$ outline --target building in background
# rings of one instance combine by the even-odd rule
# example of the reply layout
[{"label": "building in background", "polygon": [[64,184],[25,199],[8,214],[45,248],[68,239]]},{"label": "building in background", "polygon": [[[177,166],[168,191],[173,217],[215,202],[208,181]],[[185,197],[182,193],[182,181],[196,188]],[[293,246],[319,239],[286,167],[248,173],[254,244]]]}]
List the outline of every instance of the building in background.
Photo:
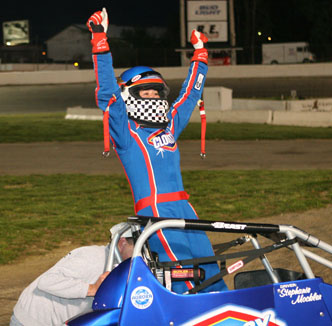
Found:
[{"label": "building in background", "polygon": [[82,24],[74,24],[67,27],[63,30],[46,41],[47,53],[47,57],[54,62],[69,62],[80,61],[87,62],[91,61],[91,43],[90,45],[91,34],[88,30],[86,26]]},{"label": "building in background", "polygon": [[[85,24],[74,24],[67,27],[46,41],[47,49],[47,58],[54,62],[73,62],[77,61],[81,64],[92,62],[91,49],[91,34]],[[126,50],[129,52],[133,52],[132,46],[122,37],[126,33],[135,33],[135,27],[127,26],[110,25],[107,33],[109,42],[112,50],[113,56],[117,56],[117,52],[121,51],[121,58],[125,55]],[[150,37],[157,38],[162,36],[166,32],[166,28],[153,27],[147,28],[147,33]],[[130,53],[126,54],[129,56]]]}]

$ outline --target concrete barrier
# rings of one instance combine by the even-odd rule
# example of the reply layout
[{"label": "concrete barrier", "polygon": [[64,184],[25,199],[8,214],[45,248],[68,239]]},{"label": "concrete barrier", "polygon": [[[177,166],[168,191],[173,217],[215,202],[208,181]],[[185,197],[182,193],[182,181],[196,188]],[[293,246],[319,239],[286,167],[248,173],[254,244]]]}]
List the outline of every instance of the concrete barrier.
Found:
[{"label": "concrete barrier", "polygon": [[289,100],[285,101],[279,100],[269,100],[235,99],[232,100],[232,110],[269,110],[278,111],[313,112],[332,112],[332,98],[314,98],[316,99],[300,100]]},{"label": "concrete barrier", "polygon": [[7,64],[0,64],[0,71],[16,72],[21,71],[26,71],[24,72],[30,71],[34,72],[39,71],[50,71],[55,70],[59,71],[66,70],[77,70],[79,69],[72,64],[62,64],[56,63],[58,64],[50,63],[37,63],[33,64],[23,63],[9,63]]},{"label": "concrete barrier", "polygon": [[39,71],[31,72],[27,71],[19,72],[0,72],[0,86],[19,85],[36,85],[59,84],[84,83],[95,82],[95,76],[93,71],[75,70],[65,70],[63,71]]},{"label": "concrete barrier", "polygon": [[[219,110],[210,110],[206,108],[205,107],[206,115],[206,120],[208,123],[219,122],[222,120],[221,111]],[[201,122],[201,119],[198,107],[197,106],[194,110],[190,119],[190,122]]]},{"label": "concrete barrier", "polygon": [[220,111],[231,110],[232,108],[232,89],[227,88],[223,87],[205,87],[204,89],[203,96],[204,100],[205,108],[206,109],[210,111]]},{"label": "concrete barrier", "polygon": [[94,109],[78,107],[70,107],[72,108],[68,108],[66,112],[65,119],[80,120],[103,120],[103,115],[101,110],[97,108]]},{"label": "concrete barrier", "polygon": [[[214,122],[237,123],[252,123],[278,125],[298,126],[315,127],[332,127],[332,112],[298,112],[284,111],[262,110],[229,110],[225,111],[211,110],[206,109],[206,118],[208,123]],[[65,119],[94,120],[103,120],[102,111],[99,109],[84,108],[78,107],[68,108]],[[201,120],[198,108],[195,108],[190,120],[190,122],[200,122]]]},{"label": "concrete barrier", "polygon": [[[232,99],[232,90],[221,87],[205,87],[204,94],[208,122],[226,122],[239,123],[243,122],[254,123],[263,123],[285,125],[316,126],[328,127],[332,126],[332,99],[315,99],[302,101],[284,101]],[[317,63],[313,64],[271,65],[214,66],[209,68],[208,78],[257,78],[280,77],[323,77],[332,75],[332,63]],[[95,83],[95,76],[93,70],[67,70],[68,67],[63,67],[64,70],[51,70],[45,66],[43,71],[5,71],[11,67],[1,65],[0,70],[0,85],[36,85],[82,83]],[[99,109],[68,108],[66,116],[67,119],[75,119],[98,120],[103,118]],[[184,79],[187,75],[188,67],[160,67],[155,69],[162,73],[166,80]],[[200,117],[197,108],[192,115],[191,122],[200,122]],[[119,75],[127,68],[115,69],[115,75]],[[22,70],[27,70],[28,68],[21,66]]]},{"label": "concrete barrier", "polygon": [[332,112],[332,99],[330,98],[327,98],[323,99],[317,99],[299,100],[295,100],[287,101],[287,110],[292,111],[314,111],[328,111]]},{"label": "concrete barrier", "polygon": [[[273,120],[273,111],[271,110],[264,110],[266,111],[258,110],[231,110],[229,111],[222,111],[221,113],[221,117],[220,122],[237,123],[250,123],[267,124],[271,124]],[[208,111],[207,114],[208,116]]]},{"label": "concrete barrier", "polygon": [[[65,119],[74,120],[102,120],[103,118],[102,112],[100,109],[96,108],[69,107],[66,112]],[[216,122],[221,121],[221,111],[214,110],[210,111],[209,111],[206,118],[208,123],[209,122]],[[191,117],[190,122],[199,122],[202,120],[201,119],[198,107],[196,107]]]},{"label": "concrete barrier", "polygon": [[[205,87],[204,92],[204,99],[207,122],[248,123],[303,126],[318,127],[328,127],[332,126],[332,110],[329,112],[322,112],[315,109],[320,101],[321,105],[327,110],[332,109],[332,99],[320,99],[293,101],[252,100],[232,99],[232,90],[222,87]],[[102,112],[98,109],[90,109],[77,107],[67,109],[66,119],[102,120]],[[190,122],[200,122],[201,118],[197,107],[191,117]],[[306,112],[301,111],[306,110]]]},{"label": "concrete barrier", "polygon": [[[216,122],[237,123],[250,123],[265,124],[297,126],[318,127],[332,127],[332,111],[328,112],[315,111],[307,112],[283,110],[260,109],[256,110],[249,105],[250,109],[237,109],[223,110],[219,105],[219,109],[215,105],[209,106],[205,105],[206,119],[208,123]],[[67,109],[65,119],[97,120],[102,120],[102,111],[97,108],[91,108],[73,107]],[[196,107],[191,117],[190,122],[200,122],[201,120],[198,107]],[[233,103],[238,101],[237,99],[233,99]]]},{"label": "concrete barrier", "polygon": [[283,111],[287,109],[287,101],[277,100],[262,100],[242,99],[233,99],[232,108],[234,110],[274,110],[272,111],[279,110],[283,110]]},{"label": "concrete barrier", "polygon": [[254,78],[284,77],[322,77],[324,76],[331,77],[332,73],[332,63],[313,63],[311,64],[296,64],[274,65],[241,65],[219,66],[215,66],[209,67],[208,78]]},{"label": "concrete barrier", "polygon": [[332,112],[305,112],[279,111],[275,111],[273,115],[273,124],[276,125],[301,126],[312,127],[332,127]]},{"label": "concrete barrier", "polygon": [[[213,66],[209,68],[207,77],[211,79],[232,78],[258,78],[281,77],[321,77],[326,76],[330,77],[332,74],[332,63],[315,63],[311,64],[275,65],[250,65],[228,66]],[[0,85],[11,85],[54,84],[64,83],[63,84],[82,82],[95,82],[95,79],[93,70],[76,70],[68,71],[64,69],[56,71],[47,70],[43,71],[27,71],[23,72],[15,71],[0,71]],[[186,78],[188,71],[188,67],[156,67],[155,69],[161,73],[166,80],[182,79]],[[120,75],[126,68],[115,69],[116,76]]]}]

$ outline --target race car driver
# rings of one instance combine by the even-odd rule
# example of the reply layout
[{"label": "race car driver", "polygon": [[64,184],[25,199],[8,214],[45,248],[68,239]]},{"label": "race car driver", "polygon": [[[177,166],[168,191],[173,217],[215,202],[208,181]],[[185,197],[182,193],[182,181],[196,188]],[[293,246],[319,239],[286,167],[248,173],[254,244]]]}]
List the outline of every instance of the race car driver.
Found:
[{"label": "race car driver", "polygon": [[[197,103],[201,97],[208,68],[207,63],[208,53],[204,46],[207,40],[205,35],[195,30],[191,34],[191,42],[195,48],[187,77],[175,102],[170,106],[167,100],[169,89],[161,74],[149,67],[140,66],[125,70],[117,81],[113,68],[113,61],[107,40],[108,17],[106,9],[94,13],[88,20],[87,25],[92,33],[92,53],[97,86],[95,92],[97,105],[104,113],[104,123],[108,124],[104,132],[106,136],[106,147],[111,143],[123,166],[133,194],[135,214],[139,215],[161,217],[197,219],[197,214],[188,200],[189,196],[185,191],[183,185],[180,166],[180,153],[176,142],[183,130],[186,126]],[[158,231],[149,241],[152,250],[158,253],[160,261],[172,261],[213,255],[213,250],[207,235],[201,231],[167,229]],[[193,288],[194,284],[189,281],[173,282],[172,291],[179,293],[184,293]],[[220,272],[217,263],[210,263],[199,266],[205,270],[206,279]],[[201,291],[203,292],[228,290],[224,280],[220,280]]]}]

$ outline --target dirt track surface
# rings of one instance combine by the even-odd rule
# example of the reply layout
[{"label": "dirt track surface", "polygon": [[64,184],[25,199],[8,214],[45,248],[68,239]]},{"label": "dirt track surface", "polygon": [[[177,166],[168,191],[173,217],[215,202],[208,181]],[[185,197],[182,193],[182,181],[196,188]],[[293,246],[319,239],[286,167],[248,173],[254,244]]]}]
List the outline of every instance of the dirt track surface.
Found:
[{"label": "dirt track surface", "polygon": [[[200,157],[200,141],[180,141],[179,146],[181,154],[181,165],[183,170],[192,170],[201,169],[208,170],[261,169],[328,169],[332,168],[332,140],[304,140],[266,141],[207,141],[206,146],[207,157],[203,161]],[[71,142],[67,143],[53,142],[54,143],[8,144],[0,144],[0,175],[17,175],[40,174],[69,173],[102,174],[123,173],[123,169],[117,158],[113,153],[108,159],[102,157],[103,146],[102,142]]]},{"label": "dirt track surface", "polygon": [[[75,247],[70,243],[63,243],[61,247],[44,256],[34,256],[10,265],[0,266],[0,326],[7,326],[14,306],[18,297],[23,289],[38,276],[49,268],[72,249]],[[332,204],[326,208],[317,210],[312,210],[298,214],[293,213],[269,217],[255,220],[255,222],[268,223],[292,224],[306,231],[310,232],[324,241],[331,242],[332,224],[330,223],[332,212]],[[285,268],[291,270],[302,271],[296,262],[293,253],[289,250],[283,249],[277,252],[267,255],[271,263],[274,268]],[[331,271],[316,263],[311,263],[314,273],[318,276],[323,277],[324,281],[332,284],[332,275]],[[222,243],[238,237],[230,234],[224,234],[210,233],[209,236],[213,244]],[[249,269],[261,269],[263,268],[259,261],[256,260],[247,265]],[[233,276],[228,276],[224,279],[229,287],[233,288]],[[239,250],[249,250],[251,247],[247,245]],[[271,244],[271,242],[265,241],[261,243],[262,246]],[[323,253],[325,258],[329,258],[327,253]],[[226,265],[228,266],[233,262],[232,261]]]},{"label": "dirt track surface", "polygon": [[[199,158],[200,145],[199,141],[183,141],[179,143],[181,154],[182,169],[208,169],[212,170],[223,169],[278,169],[282,170],[297,169],[332,169],[332,140],[297,140],[295,141],[227,141],[207,142],[207,157],[204,161]],[[121,166],[114,155],[107,159],[101,158],[102,143],[97,142],[93,143],[64,143],[0,144],[0,175],[16,175],[62,173],[76,173],[99,174],[124,173]],[[35,256],[4,266],[0,266],[0,326],[7,326],[14,306],[19,295],[24,288],[39,275],[50,267],[58,260],[74,247],[72,243],[63,243],[59,248],[44,256]],[[292,224],[326,241],[331,243],[332,226],[331,222],[332,204],[326,208],[299,213],[275,216],[254,220],[257,222],[279,224]],[[289,269],[300,270],[288,249],[282,249],[279,253],[271,255],[271,262],[274,267],[283,267]],[[313,264],[313,269],[315,274],[323,277],[326,282],[332,283],[332,275],[331,270],[327,271],[318,264]],[[232,239],[233,235],[214,234],[209,234],[212,243],[220,243]],[[262,269],[261,264],[252,262],[249,267]],[[232,288],[232,277],[226,277],[226,283]]]}]

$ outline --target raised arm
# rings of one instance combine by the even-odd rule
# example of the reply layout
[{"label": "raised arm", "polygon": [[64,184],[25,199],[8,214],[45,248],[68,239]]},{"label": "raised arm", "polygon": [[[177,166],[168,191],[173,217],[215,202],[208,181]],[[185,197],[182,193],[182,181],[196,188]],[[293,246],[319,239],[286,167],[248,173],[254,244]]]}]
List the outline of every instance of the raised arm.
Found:
[{"label": "raised arm", "polygon": [[114,73],[113,65],[113,61],[108,42],[106,33],[108,28],[108,14],[104,7],[103,10],[94,13],[87,21],[87,25],[92,34],[91,40],[94,68],[96,79],[95,97],[97,106],[104,112],[104,137],[105,153],[109,152],[109,146],[110,138],[113,145],[119,149],[127,149],[130,139],[128,125],[128,118],[125,105],[121,96],[121,92]]},{"label": "raised arm", "polygon": [[115,78],[112,59],[106,33],[108,28],[108,15],[106,10],[104,7],[103,10],[95,12],[87,21],[87,25],[92,34],[91,40],[94,68],[97,86],[95,92],[97,106],[104,111],[106,111],[111,103],[110,102],[116,95],[117,91],[120,95],[120,91]]},{"label": "raised arm", "polygon": [[173,104],[169,113],[170,127],[175,138],[177,139],[190,120],[191,115],[199,99],[201,99],[204,85],[208,68],[208,52],[204,45],[208,40],[204,34],[193,29],[191,36],[191,42],[195,50],[191,62],[188,75],[182,86],[179,96]]}]

